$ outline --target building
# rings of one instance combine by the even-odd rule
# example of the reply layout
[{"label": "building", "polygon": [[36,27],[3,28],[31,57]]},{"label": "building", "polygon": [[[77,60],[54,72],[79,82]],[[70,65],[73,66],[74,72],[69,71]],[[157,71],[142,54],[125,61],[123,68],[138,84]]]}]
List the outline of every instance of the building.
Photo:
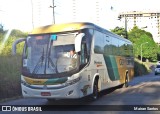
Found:
[{"label": "building", "polygon": [[104,12],[105,12],[107,8],[106,7],[107,1],[105,0],[55,0],[55,5],[56,5],[55,9],[56,15],[55,13],[56,23],[77,22],[91,22],[103,27],[107,26],[107,24],[105,24],[107,19],[108,18]]},{"label": "building", "polygon": [[82,2],[84,1],[82,0],[71,0],[72,3],[71,6],[72,4],[71,8],[72,6],[71,14],[72,12],[71,21],[92,21],[94,23],[99,24],[101,15],[101,9],[104,1],[102,0],[98,1],[100,0],[90,0]]},{"label": "building", "polygon": [[[92,22],[98,24],[99,24],[100,20],[101,21],[100,19],[102,15],[101,12],[102,8],[104,8],[103,3],[104,5],[104,0],[99,0],[101,1],[97,0],[67,0],[68,4],[68,6],[64,6],[66,5],[61,3],[61,7],[62,7],[66,8],[65,12],[64,10],[62,15],[63,17],[63,14],[68,13],[69,17],[68,21],[72,22],[85,21]],[[64,0],[63,1],[64,3]]]},{"label": "building", "polygon": [[119,16],[121,19],[121,26],[124,27],[125,25],[125,21],[127,24],[127,31],[131,30],[134,26],[138,26],[140,29],[144,29],[146,31],[150,32],[153,36],[153,38],[156,43],[160,43],[160,12],[156,12],[146,11],[140,12],[135,11],[131,12],[124,12],[119,14]]},{"label": "building", "polygon": [[32,25],[34,29],[36,27],[48,25],[53,23],[53,8],[51,7],[49,7],[53,5],[52,0],[31,0],[32,6]]},{"label": "building", "polygon": [[[32,2],[32,20],[33,28],[46,25],[53,24],[53,7],[54,9],[55,23],[55,24],[73,22],[89,22],[94,23],[102,27],[107,29],[111,27],[110,26],[114,24],[110,22],[113,20],[111,15],[113,14],[111,10],[111,6],[110,3],[109,5],[107,0],[31,0]],[[55,7],[54,7],[53,6],[53,2],[54,4]],[[50,7],[51,5],[52,7]]]},{"label": "building", "polygon": [[[100,19],[103,15],[103,19],[104,18],[103,14],[101,12],[102,8],[105,8],[104,5],[105,0],[84,0],[46,0],[31,0],[32,2],[32,19],[33,27],[44,26],[44,25],[53,24],[53,7],[54,9],[55,23],[55,24],[59,23],[76,22],[80,21],[81,22],[85,21],[92,22],[96,24],[99,24],[101,20]],[[55,7],[54,7],[53,6],[53,2],[54,4]]]}]

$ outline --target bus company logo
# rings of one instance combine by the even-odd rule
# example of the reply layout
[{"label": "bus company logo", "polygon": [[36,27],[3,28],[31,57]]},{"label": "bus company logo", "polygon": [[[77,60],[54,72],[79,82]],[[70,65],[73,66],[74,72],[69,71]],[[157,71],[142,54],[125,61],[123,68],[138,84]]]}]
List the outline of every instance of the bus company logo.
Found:
[{"label": "bus company logo", "polygon": [[45,85],[44,84],[43,89],[47,89],[47,85]]},{"label": "bus company logo", "polygon": [[11,111],[11,106],[2,106],[2,111]]},{"label": "bus company logo", "polygon": [[97,67],[103,66],[102,63],[103,62],[98,61],[94,61],[94,65],[95,63]]},{"label": "bus company logo", "polygon": [[94,61],[94,64],[102,64],[102,62],[98,61]]}]

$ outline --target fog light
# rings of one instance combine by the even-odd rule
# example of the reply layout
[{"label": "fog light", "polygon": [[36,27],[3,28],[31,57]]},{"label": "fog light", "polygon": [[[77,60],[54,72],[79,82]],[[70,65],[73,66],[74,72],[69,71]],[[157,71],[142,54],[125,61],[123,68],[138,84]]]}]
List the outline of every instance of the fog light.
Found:
[{"label": "fog light", "polygon": [[68,95],[71,95],[73,92],[73,90],[72,90],[68,92]]},{"label": "fog light", "polygon": [[22,91],[26,94],[28,93],[24,90]]}]

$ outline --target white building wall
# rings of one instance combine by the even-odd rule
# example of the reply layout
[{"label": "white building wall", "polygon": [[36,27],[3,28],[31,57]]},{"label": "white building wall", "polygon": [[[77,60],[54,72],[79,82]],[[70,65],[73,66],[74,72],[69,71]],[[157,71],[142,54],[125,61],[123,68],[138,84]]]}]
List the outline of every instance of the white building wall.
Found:
[{"label": "white building wall", "polygon": [[[156,15],[152,16],[152,13],[159,14],[156,12],[137,12],[138,15],[139,14],[143,14],[143,16],[139,16],[137,15],[135,19],[133,15],[136,14],[136,12],[125,12],[127,13],[123,13],[119,15],[125,15],[123,14],[127,15],[127,30],[130,31],[134,26],[135,25],[139,27],[141,29],[143,29],[151,33],[155,42],[158,43],[160,43],[160,32],[159,34],[160,28],[160,22],[159,24],[160,20],[160,14],[159,17]],[[124,27],[125,19],[126,18],[122,17],[122,27]],[[134,14],[131,16],[129,15]]]},{"label": "white building wall", "polygon": [[53,22],[53,9],[49,7],[52,6],[52,0],[32,0],[32,20],[34,29],[36,27],[52,24]]},{"label": "white building wall", "polygon": [[[110,17],[107,17],[105,13],[107,8],[106,7],[107,1],[105,0],[55,0],[55,5],[58,1],[59,7],[58,5],[55,9],[56,13],[59,13],[56,16],[56,23],[76,22],[91,22],[103,27],[107,26],[108,25],[103,23],[106,23],[108,21]],[[111,15],[112,15],[111,12],[106,12],[109,13]],[[67,1],[67,6],[66,4]]]}]

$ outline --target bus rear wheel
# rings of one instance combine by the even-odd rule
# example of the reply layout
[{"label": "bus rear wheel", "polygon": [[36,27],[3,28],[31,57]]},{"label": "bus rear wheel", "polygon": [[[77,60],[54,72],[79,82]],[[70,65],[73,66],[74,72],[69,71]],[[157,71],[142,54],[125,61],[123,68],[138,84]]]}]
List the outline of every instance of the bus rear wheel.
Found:
[{"label": "bus rear wheel", "polygon": [[123,87],[127,88],[128,87],[129,77],[128,73],[126,73],[125,82],[123,86]]}]

